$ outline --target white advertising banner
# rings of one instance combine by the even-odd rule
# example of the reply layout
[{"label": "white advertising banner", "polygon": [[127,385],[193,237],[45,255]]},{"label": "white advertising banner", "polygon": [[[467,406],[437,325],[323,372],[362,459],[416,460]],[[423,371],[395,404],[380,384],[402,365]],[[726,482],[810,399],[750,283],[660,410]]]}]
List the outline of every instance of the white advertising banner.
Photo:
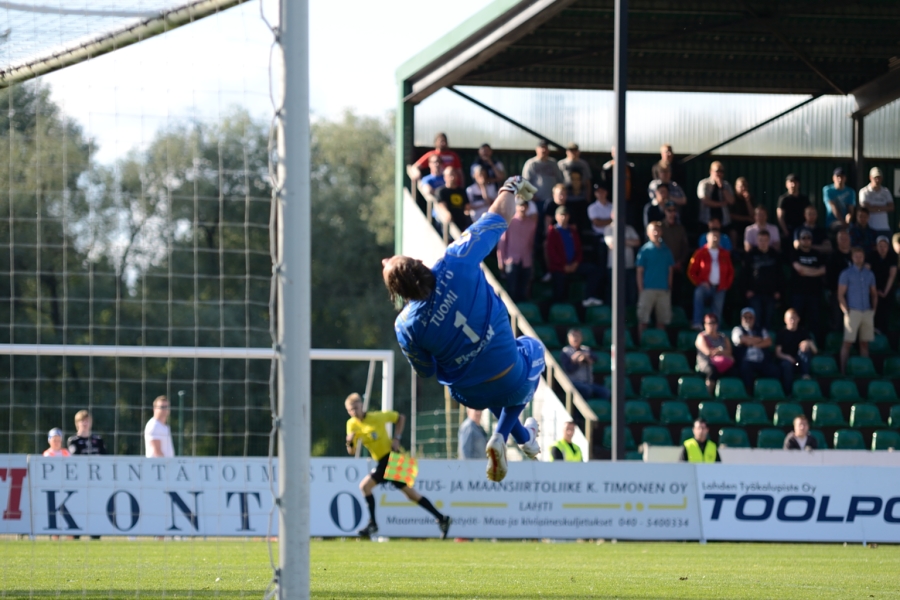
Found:
[{"label": "white advertising banner", "polygon": [[899,542],[900,537],[900,473],[896,468],[880,467],[757,466],[753,465],[720,465],[696,465],[697,481],[702,513],[703,537],[709,540],[875,542]]},{"label": "white advertising banner", "polygon": [[31,534],[29,483],[28,476],[28,455],[20,455],[0,454],[0,511],[0,534]]}]

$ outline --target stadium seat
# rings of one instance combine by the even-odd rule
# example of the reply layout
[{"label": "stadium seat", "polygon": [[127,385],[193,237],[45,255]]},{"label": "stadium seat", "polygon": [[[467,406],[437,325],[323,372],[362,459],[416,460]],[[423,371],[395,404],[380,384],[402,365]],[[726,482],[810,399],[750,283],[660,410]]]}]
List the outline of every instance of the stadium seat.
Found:
[{"label": "stadium seat", "polygon": [[900,449],[900,433],[889,430],[878,430],[873,433],[872,438],[871,450],[885,450],[892,449],[896,450]]},{"label": "stadium seat", "polygon": [[829,447],[825,435],[819,430],[809,430],[809,436],[814,438],[817,440],[819,449],[828,449]]},{"label": "stadium seat", "polygon": [[641,352],[627,352],[625,359],[626,373],[630,375],[651,374],[655,372],[647,355]]},{"label": "stadium seat", "polygon": [[890,343],[888,339],[884,334],[879,333],[875,335],[874,340],[869,343],[869,355],[883,355],[891,353]]},{"label": "stadium seat", "polygon": [[833,402],[858,402],[862,400],[859,394],[858,386],[851,380],[834,380],[831,385],[829,397]]},{"label": "stadium seat", "polygon": [[[604,427],[602,441],[603,447],[609,449],[612,445],[612,425]],[[635,450],[638,449],[630,429],[626,427],[625,432],[626,450]]]},{"label": "stadium seat", "polygon": [[644,400],[629,400],[625,402],[625,422],[628,424],[648,424],[657,423],[653,415],[652,410],[648,402]]},{"label": "stadium seat", "polygon": [[771,422],[766,413],[765,408],[762,404],[751,402],[743,402],[737,406],[735,419],[737,423],[743,426],[754,425],[769,425]]},{"label": "stadium seat", "polygon": [[846,374],[848,377],[859,378],[874,378],[878,376],[871,358],[859,356],[852,356],[847,359]]},{"label": "stadium seat", "polygon": [[698,411],[699,418],[704,419],[707,423],[711,425],[732,424],[733,422],[726,407],[723,403],[715,401],[705,401],[699,404]]},{"label": "stadium seat", "polygon": [[895,387],[892,381],[878,380],[874,380],[869,383],[867,394],[867,400],[870,402],[900,402],[897,395]]},{"label": "stadium seat", "polygon": [[688,328],[692,325],[691,324],[684,309],[680,306],[672,306],[672,317],[668,327],[679,329]]},{"label": "stadium seat", "polygon": [[811,375],[818,378],[835,378],[841,376],[837,363],[832,356],[816,356],[812,358],[810,365]]},{"label": "stadium seat", "polygon": [[814,401],[825,400],[817,380],[798,379],[793,382],[792,392],[792,396],[795,400],[804,401]]},{"label": "stadium seat", "polygon": [[642,452],[638,451],[626,451],[625,460],[630,461],[643,461],[644,456]]},{"label": "stadium seat", "polygon": [[[839,354],[843,344],[843,332],[839,331],[835,332],[829,332],[826,337],[826,342],[824,352],[826,354],[838,355]],[[851,348],[856,350],[856,344]]]},{"label": "stadium seat", "polygon": [[676,345],[676,349],[680,351],[692,351],[696,349],[695,343],[697,338],[698,332],[693,330],[683,330],[678,333]]},{"label": "stadium seat", "polygon": [[776,405],[772,424],[777,427],[792,427],[794,418],[800,415],[804,414],[802,407],[798,404],[793,402],[781,402]]},{"label": "stadium seat", "polygon": [[612,306],[594,306],[586,308],[586,324],[593,326],[610,327],[612,323]]},{"label": "stadium seat", "polygon": [[889,378],[896,378],[900,377],[900,356],[890,356],[885,358],[882,367],[882,376]]},{"label": "stadium seat", "polygon": [[900,405],[895,405],[890,408],[888,419],[888,427],[895,429],[900,429]]},{"label": "stadium seat", "polygon": [[668,335],[665,331],[660,329],[649,328],[644,331],[641,337],[641,349],[646,350],[668,350],[672,348],[669,340]]},{"label": "stadium seat", "polygon": [[861,432],[849,429],[839,429],[834,434],[834,448],[838,450],[865,450],[865,443]]},{"label": "stadium seat", "polygon": [[750,440],[745,430],[738,427],[726,427],[719,430],[719,444],[727,447],[738,448],[750,448]]},{"label": "stadium seat", "polygon": [[517,303],[517,307],[528,322],[533,326],[543,324],[544,321],[538,306],[536,304],[529,302]]},{"label": "stadium seat", "polygon": [[679,401],[666,401],[661,403],[660,412],[660,422],[664,424],[692,424],[693,418],[686,403]]},{"label": "stadium seat", "polygon": [[693,437],[692,426],[690,426],[681,428],[679,445],[683,445],[686,440]]},{"label": "stadium seat", "polygon": [[558,303],[551,306],[548,319],[549,323],[556,325],[580,325],[580,321],[576,310],[573,305],[566,303]]},{"label": "stadium seat", "polygon": [[534,330],[545,347],[551,350],[563,348],[563,344],[559,340],[555,327],[551,325],[540,325],[534,326]]},{"label": "stadium seat", "polygon": [[707,386],[704,380],[698,377],[680,377],[678,380],[678,397],[687,400],[705,400],[710,398]]},{"label": "stadium seat", "polygon": [[726,401],[741,401],[750,399],[741,379],[730,377],[726,377],[718,380],[715,390],[715,396],[717,400]]},{"label": "stadium seat", "polygon": [[611,423],[611,402],[607,400],[602,400],[596,399],[587,401],[588,404],[596,415],[599,423]]},{"label": "stadium seat", "polygon": [[[611,372],[611,357],[610,353],[604,350],[599,352],[594,352],[595,361],[592,368],[592,373],[601,373],[603,374]],[[612,387],[606,386],[610,389]]]},{"label": "stadium seat", "polygon": [[656,426],[648,426],[643,428],[641,436],[642,438],[642,443],[657,446],[674,446],[670,431],[666,427]]},{"label": "stadium seat", "polygon": [[839,406],[835,404],[826,402],[815,403],[812,409],[812,423],[816,428],[827,427],[838,427],[847,425]]},{"label": "stadium seat", "polygon": [[659,363],[659,369],[661,374],[668,375],[683,375],[695,372],[689,365],[685,356],[679,352],[664,352],[660,354]]},{"label": "stadium seat", "polygon": [[[602,339],[602,344],[604,348],[610,348],[612,345],[612,329],[607,329],[604,333]],[[626,330],[625,334],[626,340],[626,350],[635,350],[635,345],[632,337],[630,331]]]},{"label": "stadium seat", "polygon": [[782,384],[780,380],[772,378],[761,378],[755,380],[754,387],[754,397],[759,400],[784,400],[785,396]]},{"label": "stadium seat", "polygon": [[[624,380],[626,389],[625,394],[626,399],[635,399],[640,398],[635,392],[632,384],[630,378],[626,377]],[[604,379],[604,385],[608,390],[612,391],[612,380],[611,376],[606,376]]]},{"label": "stadium seat", "polygon": [[785,434],[782,430],[774,428],[768,428],[759,430],[757,437],[757,443],[756,447],[762,449],[779,449],[783,448]]},{"label": "stadium seat", "polygon": [[657,376],[646,376],[641,379],[640,397],[648,399],[669,399],[673,397],[668,381],[665,377]]},{"label": "stadium seat", "polygon": [[850,427],[857,428],[884,427],[885,425],[877,406],[870,403],[858,403],[852,405],[850,415]]}]

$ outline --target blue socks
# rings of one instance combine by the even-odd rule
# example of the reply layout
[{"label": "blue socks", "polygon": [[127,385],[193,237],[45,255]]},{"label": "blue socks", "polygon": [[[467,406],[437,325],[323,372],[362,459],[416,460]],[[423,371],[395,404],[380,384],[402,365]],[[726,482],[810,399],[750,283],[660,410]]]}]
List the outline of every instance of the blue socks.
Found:
[{"label": "blue socks", "polygon": [[530,433],[517,419],[527,405],[523,404],[518,406],[504,407],[503,409],[491,408],[491,411],[498,420],[496,428],[496,432],[503,436],[504,441],[507,441],[510,433],[518,444],[523,444],[530,441]]}]

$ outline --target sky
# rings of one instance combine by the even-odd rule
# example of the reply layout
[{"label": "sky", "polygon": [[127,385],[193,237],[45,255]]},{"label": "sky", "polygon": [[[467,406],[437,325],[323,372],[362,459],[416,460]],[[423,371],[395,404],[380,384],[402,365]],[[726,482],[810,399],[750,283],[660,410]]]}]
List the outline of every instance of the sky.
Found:
[{"label": "sky", "polygon": [[[42,77],[42,81],[50,85],[65,114],[79,122],[98,145],[97,159],[109,163],[129,150],[148,143],[162,126],[191,117],[216,120],[233,106],[242,106],[258,117],[270,118],[273,112],[269,91],[269,59],[272,36],[260,16],[260,0],[253,0],[221,13],[134,45]],[[396,106],[395,70],[406,60],[488,4],[490,0],[456,0],[449,11],[447,4],[415,2],[411,0],[310,0],[310,99],[313,118],[336,118],[348,109],[363,115],[384,116]],[[261,0],[268,19],[277,22],[277,1]]]}]

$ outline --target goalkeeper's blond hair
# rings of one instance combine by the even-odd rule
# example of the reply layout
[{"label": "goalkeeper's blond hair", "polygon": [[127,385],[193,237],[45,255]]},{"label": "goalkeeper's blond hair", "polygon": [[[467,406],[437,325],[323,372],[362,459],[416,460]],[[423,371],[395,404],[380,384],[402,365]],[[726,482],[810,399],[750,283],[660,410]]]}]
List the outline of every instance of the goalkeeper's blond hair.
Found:
[{"label": "goalkeeper's blond hair", "polygon": [[345,403],[345,408],[349,408],[353,404],[357,402],[362,403],[363,401],[362,397],[357,393],[351,393],[345,400],[344,405]]}]

